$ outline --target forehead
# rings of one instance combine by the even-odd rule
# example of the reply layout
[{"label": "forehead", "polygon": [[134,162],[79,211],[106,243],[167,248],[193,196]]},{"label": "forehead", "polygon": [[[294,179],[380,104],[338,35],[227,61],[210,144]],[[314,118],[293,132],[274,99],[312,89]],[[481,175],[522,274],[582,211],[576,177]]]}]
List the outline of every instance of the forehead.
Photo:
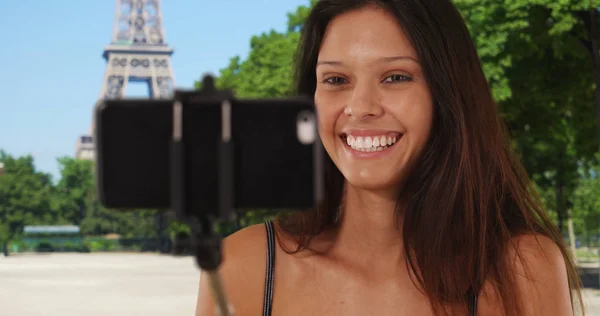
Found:
[{"label": "forehead", "polygon": [[416,53],[409,40],[405,35],[401,27],[393,15],[378,7],[369,6],[345,13],[334,18],[329,24],[324,35],[319,54],[319,59],[338,59],[342,58],[367,60],[377,58],[401,55],[417,59]]}]

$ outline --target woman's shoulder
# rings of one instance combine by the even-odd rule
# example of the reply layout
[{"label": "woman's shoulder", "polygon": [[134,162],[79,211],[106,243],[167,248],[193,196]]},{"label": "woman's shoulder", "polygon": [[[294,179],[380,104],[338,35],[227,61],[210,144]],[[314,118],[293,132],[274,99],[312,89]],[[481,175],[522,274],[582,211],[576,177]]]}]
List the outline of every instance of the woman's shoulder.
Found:
[{"label": "woman's shoulder", "polygon": [[267,247],[267,240],[266,223],[259,223],[243,228],[225,238],[222,243],[222,248],[223,260],[222,265],[223,267],[232,266],[247,266],[251,263],[259,263],[263,265],[265,264]]},{"label": "woman's shoulder", "polygon": [[[222,261],[219,270],[227,296],[228,301],[243,314],[260,315],[262,312],[263,294],[261,290],[264,286],[266,264],[267,236],[265,224],[261,223],[246,227],[226,237],[222,242]],[[208,316],[217,315],[215,309],[207,277],[202,272],[200,283],[200,287],[196,311],[196,316]]]},{"label": "woman's shoulder", "polygon": [[534,287],[539,291],[538,287],[543,284],[550,286],[554,285],[559,289],[563,288],[568,289],[567,267],[565,258],[557,242],[545,235],[528,233],[513,237],[512,244],[506,251],[509,266],[515,275],[516,281],[519,286],[527,292],[534,292]]},{"label": "woman's shoulder", "polygon": [[[513,276],[517,292],[527,315],[571,315],[570,289],[568,279],[566,262],[561,249],[555,241],[547,236],[539,234],[522,234],[512,238],[505,252],[506,266]],[[491,281],[486,283],[480,296],[481,300],[480,309],[486,315],[500,315],[501,308],[498,295],[493,289]]]}]

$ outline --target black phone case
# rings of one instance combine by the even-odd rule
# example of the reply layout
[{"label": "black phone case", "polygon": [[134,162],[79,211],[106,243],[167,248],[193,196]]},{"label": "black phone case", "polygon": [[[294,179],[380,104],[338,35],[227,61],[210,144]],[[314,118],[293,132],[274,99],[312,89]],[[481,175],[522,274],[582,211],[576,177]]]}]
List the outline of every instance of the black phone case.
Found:
[{"label": "black phone case", "polygon": [[[319,157],[321,147],[316,129],[316,117],[313,105],[304,98],[297,99],[239,100],[232,102],[233,137],[235,152],[235,206],[241,208],[302,209],[314,206],[317,192],[319,178],[322,173],[314,156],[315,152]],[[302,143],[297,136],[297,121],[310,119],[314,125],[314,137],[311,143]]]},{"label": "black phone case", "polygon": [[[305,98],[294,99],[232,100],[232,128],[234,179],[234,208],[302,209],[312,207],[320,197],[321,187],[321,162],[322,148],[317,134],[312,143],[301,143],[296,136],[296,123],[299,115],[314,115],[314,106]],[[99,103],[96,112],[97,183],[100,201],[109,208],[167,208],[171,207],[169,190],[170,147],[173,131],[173,113],[172,100],[106,100]],[[221,103],[216,101],[184,101],[183,112],[183,130],[185,166],[185,183],[188,190],[185,202],[190,210],[206,213],[218,214],[219,165],[218,147],[221,135]]]}]

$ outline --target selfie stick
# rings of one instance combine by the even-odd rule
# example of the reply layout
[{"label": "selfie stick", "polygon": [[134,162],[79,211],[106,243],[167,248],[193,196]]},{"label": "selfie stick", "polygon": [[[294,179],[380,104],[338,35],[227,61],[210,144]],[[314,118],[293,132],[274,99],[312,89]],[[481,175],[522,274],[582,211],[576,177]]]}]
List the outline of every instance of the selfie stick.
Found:
[{"label": "selfie stick", "polygon": [[[218,269],[222,261],[221,248],[221,238],[213,231],[213,220],[206,213],[191,211],[185,201],[189,194],[195,194],[188,191],[186,184],[186,172],[184,154],[183,119],[183,108],[182,101],[176,96],[174,101],[173,112],[173,138],[171,144],[171,202],[177,219],[187,222],[191,230],[191,243],[197,263],[201,270],[205,271],[209,279],[209,283],[219,316],[234,316],[234,310],[228,302],[221,278]],[[219,210],[218,214],[221,219],[229,220],[233,211],[233,145],[231,137],[231,105],[229,100],[232,96],[228,91],[217,91],[214,86],[214,79],[208,75],[204,77],[202,91],[194,92],[194,96],[206,97],[219,100],[222,105],[222,125],[221,138],[219,142]],[[197,218],[188,215],[200,213]]]}]

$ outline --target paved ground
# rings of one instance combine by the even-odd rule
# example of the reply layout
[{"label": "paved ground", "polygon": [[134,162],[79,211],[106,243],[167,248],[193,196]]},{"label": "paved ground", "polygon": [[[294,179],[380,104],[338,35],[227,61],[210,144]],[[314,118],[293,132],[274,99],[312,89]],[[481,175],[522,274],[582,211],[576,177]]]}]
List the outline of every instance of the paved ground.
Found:
[{"label": "paved ground", "polygon": [[47,255],[23,255],[6,258],[0,257],[0,316],[132,316],[193,316],[199,283],[199,272],[192,257],[176,257],[153,254],[51,254]]},{"label": "paved ground", "polygon": [[580,274],[581,278],[584,288],[583,294],[586,304],[586,315],[595,316],[600,316],[600,265],[597,263],[581,263],[580,266]]},{"label": "paved ground", "polygon": [[583,294],[584,300],[586,303],[586,315],[591,316],[600,316],[600,292],[599,290],[589,289],[584,289]]},{"label": "paved ground", "polygon": [[[0,257],[0,315],[5,316],[147,316],[193,316],[198,288],[199,272],[192,257],[177,257],[153,254],[97,254],[88,254],[17,255],[8,258]],[[587,316],[600,315],[600,277],[598,264],[582,265],[582,279],[585,287],[584,296],[587,306]]]}]

